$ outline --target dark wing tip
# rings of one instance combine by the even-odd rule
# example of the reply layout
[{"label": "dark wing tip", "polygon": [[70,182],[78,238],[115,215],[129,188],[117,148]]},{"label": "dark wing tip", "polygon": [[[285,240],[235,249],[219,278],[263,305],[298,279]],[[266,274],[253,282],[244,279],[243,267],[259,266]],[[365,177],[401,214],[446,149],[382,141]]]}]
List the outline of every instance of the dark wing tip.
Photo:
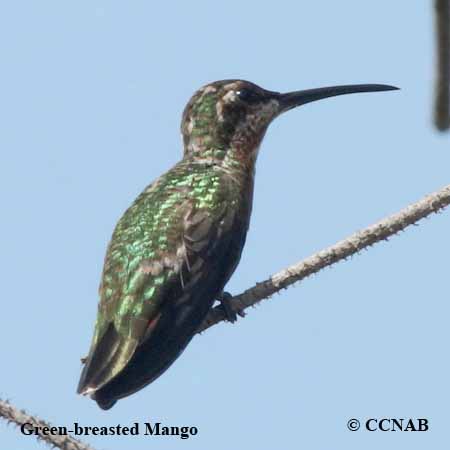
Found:
[{"label": "dark wing tip", "polygon": [[108,398],[103,389],[92,385],[86,376],[86,370],[83,370],[78,387],[77,388],[77,393],[82,395],[91,397],[95,401],[96,401],[99,407],[104,410],[109,410],[116,403],[117,399],[115,398]]},{"label": "dark wing tip", "polygon": [[89,395],[96,389],[89,385],[89,384],[88,380],[86,376],[87,370],[87,363],[83,368],[77,388],[77,394],[84,395]]},{"label": "dark wing tip", "polygon": [[85,362],[77,389],[77,393],[89,396],[93,396],[97,389],[107,382],[111,378],[112,367],[121,349],[122,339],[115,329],[114,325],[111,323],[95,347],[91,351]]}]

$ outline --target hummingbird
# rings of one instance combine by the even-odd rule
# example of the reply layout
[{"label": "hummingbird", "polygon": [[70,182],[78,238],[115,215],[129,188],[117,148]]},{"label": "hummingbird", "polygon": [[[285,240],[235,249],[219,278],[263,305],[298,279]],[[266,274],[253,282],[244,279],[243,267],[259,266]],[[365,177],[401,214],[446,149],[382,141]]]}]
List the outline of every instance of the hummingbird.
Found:
[{"label": "hummingbird", "polygon": [[355,93],[396,90],[394,86],[375,84],[333,86],[283,93],[266,90],[248,81],[234,79],[213,82],[204,86],[193,95],[183,112],[181,125],[184,153],[181,160],[146,188],[126,211],[117,224],[107,249],[99,291],[100,298],[92,343],[82,371],[77,393],[90,396],[103,409],[109,409],[120,399],[133,394],[159,377],[180,355],[194,336],[216,300],[222,300],[228,320],[235,321],[235,313],[227,302],[231,295],[223,293],[225,286],[238,265],[245,242],[251,216],[256,158],[260,144],[270,123],[282,113],[302,105],[329,97]]}]

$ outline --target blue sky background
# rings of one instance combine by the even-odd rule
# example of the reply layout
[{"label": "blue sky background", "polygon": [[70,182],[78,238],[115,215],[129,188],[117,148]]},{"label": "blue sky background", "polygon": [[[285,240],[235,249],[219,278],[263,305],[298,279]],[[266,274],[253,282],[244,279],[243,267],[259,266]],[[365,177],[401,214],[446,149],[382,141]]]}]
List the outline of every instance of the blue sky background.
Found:
[{"label": "blue sky background", "polygon": [[[425,220],[419,225],[266,301],[234,325],[222,324],[195,338],[181,358],[156,382],[106,412],[75,393],[81,367],[80,360],[89,347],[97,305],[97,289],[106,246],[117,219],[143,188],[182,156],[179,126],[182,109],[193,92],[208,81],[229,78],[246,78],[268,89],[284,91],[335,84],[376,82],[400,85],[401,92],[347,96],[311,104],[290,112],[272,124],[262,145],[257,170],[254,211],[246,249],[227,290],[237,293],[279,270],[331,244],[449,183],[450,135],[439,135],[430,124],[434,65],[432,2],[369,1],[186,2],[40,1],[3,2],[0,12],[0,125],[2,216],[0,227],[2,298],[0,396],[58,425],[121,425],[148,421],[199,427],[198,435],[188,440],[166,437],[83,437],[97,449],[274,449],[438,449],[448,443],[450,365],[448,361],[449,326],[448,269],[450,210]],[[349,432],[345,425],[351,417],[426,417],[431,429],[426,433]],[[44,446],[0,421],[1,449],[38,450]]]}]

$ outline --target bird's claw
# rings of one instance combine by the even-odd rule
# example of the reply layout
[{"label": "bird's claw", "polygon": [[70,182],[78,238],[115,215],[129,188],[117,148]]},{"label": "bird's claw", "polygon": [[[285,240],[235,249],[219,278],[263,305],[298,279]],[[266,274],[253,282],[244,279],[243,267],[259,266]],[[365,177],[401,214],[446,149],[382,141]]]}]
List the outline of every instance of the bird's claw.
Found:
[{"label": "bird's claw", "polygon": [[225,315],[227,321],[233,323],[237,320],[237,316],[244,317],[245,313],[241,310],[237,311],[234,309],[230,301],[233,296],[228,292],[223,291],[217,299],[220,303]]}]

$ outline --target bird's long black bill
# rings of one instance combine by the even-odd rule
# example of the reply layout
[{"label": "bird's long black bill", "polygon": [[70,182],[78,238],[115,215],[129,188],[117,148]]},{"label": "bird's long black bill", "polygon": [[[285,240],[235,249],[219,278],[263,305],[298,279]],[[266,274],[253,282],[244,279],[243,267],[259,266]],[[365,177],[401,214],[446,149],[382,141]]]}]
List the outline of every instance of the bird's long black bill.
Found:
[{"label": "bird's long black bill", "polygon": [[284,94],[280,94],[279,101],[280,99],[280,112],[284,112],[301,105],[330,97],[355,93],[373,92],[397,90],[400,89],[392,85],[374,84],[361,84],[359,85],[348,85],[325,87],[299,91],[292,92]]}]

